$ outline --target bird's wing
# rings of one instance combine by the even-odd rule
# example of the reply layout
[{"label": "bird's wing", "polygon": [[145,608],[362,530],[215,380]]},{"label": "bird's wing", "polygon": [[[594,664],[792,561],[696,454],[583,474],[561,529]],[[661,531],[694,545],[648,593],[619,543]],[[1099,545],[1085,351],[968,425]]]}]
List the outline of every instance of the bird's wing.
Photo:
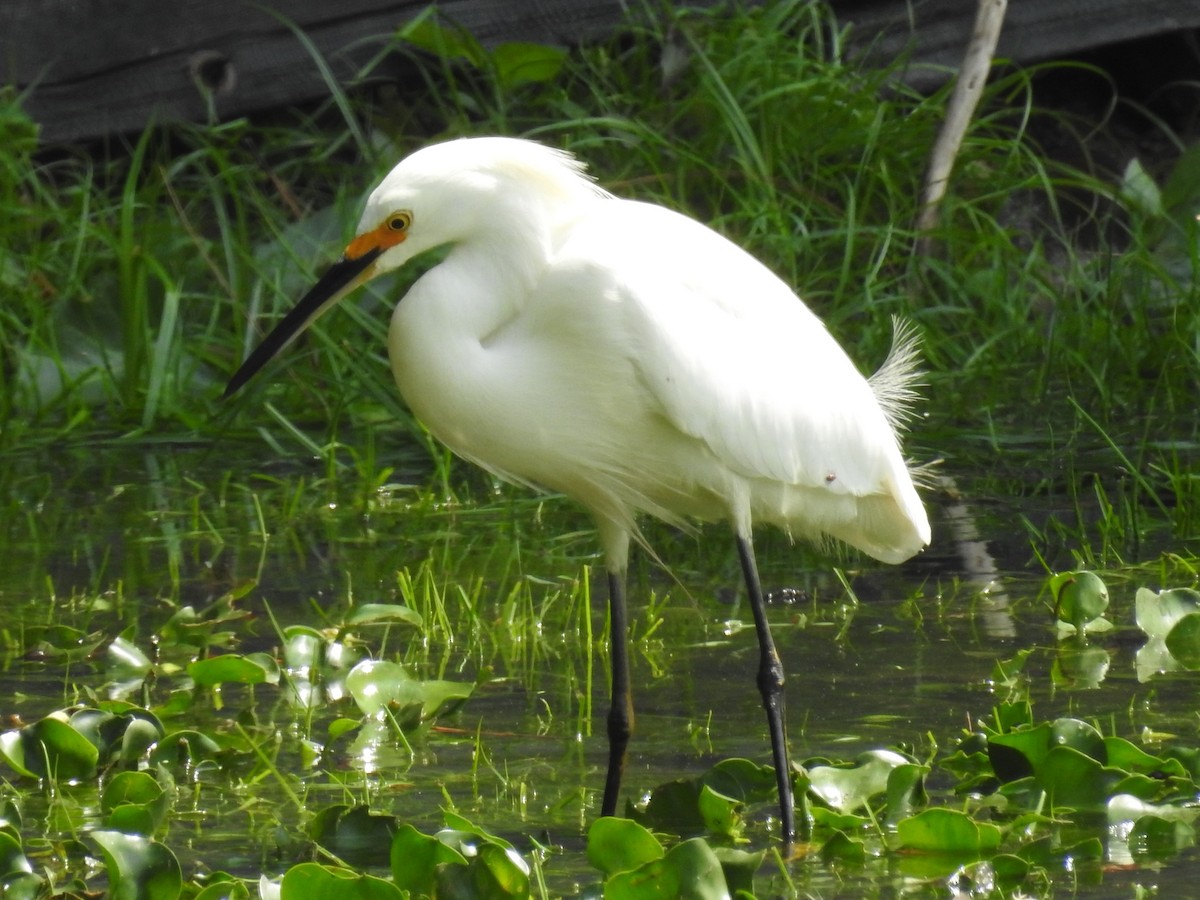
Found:
[{"label": "bird's wing", "polygon": [[782,282],[753,257],[699,223],[656,206],[610,200],[613,221],[601,224],[611,236],[607,247],[600,238],[590,241],[612,277],[627,318],[628,353],[646,390],[676,428],[703,441],[723,463],[743,476],[861,496],[891,491],[899,456],[895,435],[871,387],[817,317]]}]

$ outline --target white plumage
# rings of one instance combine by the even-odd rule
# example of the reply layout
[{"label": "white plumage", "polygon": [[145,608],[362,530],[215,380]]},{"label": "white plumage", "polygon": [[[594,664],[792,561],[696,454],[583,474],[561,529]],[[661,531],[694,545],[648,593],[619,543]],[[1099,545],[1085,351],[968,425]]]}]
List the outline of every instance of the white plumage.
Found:
[{"label": "white plumage", "polygon": [[[876,376],[866,380],[817,318],[781,280],[738,246],[687,216],[650,204],[618,199],[596,187],[573,157],[532,142],[505,138],[471,138],[430,146],[402,160],[372,193],[347,253],[245,363],[230,385],[230,393],[326,308],[354,287],[435,247],[449,247],[445,258],[419,279],[395,308],[389,335],[389,354],[399,391],[416,416],[453,451],[506,479],[562,492],[592,511],[601,534],[613,589],[614,663],[625,668],[623,576],[640,512],[683,525],[689,518],[728,519],[738,537],[763,650],[759,679],[774,743],[782,743],[782,671],[762,614],[750,540],[752,523],[771,523],[805,539],[837,538],[884,562],[901,562],[930,541],[928,521],[896,437],[912,396],[915,354],[911,331],[898,324],[893,351]],[[616,671],[605,813],[612,814],[629,730],[627,677]],[[795,832],[789,809],[783,810],[784,838]],[[790,786],[780,774],[781,802],[791,805]],[[787,764],[786,747],[774,747],[777,768]]]}]

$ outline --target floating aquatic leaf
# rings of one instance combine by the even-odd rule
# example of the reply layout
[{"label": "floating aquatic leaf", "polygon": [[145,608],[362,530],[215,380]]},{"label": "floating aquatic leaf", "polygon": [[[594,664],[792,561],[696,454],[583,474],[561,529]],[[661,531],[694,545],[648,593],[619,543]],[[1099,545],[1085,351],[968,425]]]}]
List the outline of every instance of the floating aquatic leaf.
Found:
[{"label": "floating aquatic leaf", "polygon": [[1166,756],[1153,756],[1125,739],[1113,736],[1104,738],[1108,765],[1125,771],[1143,774],[1156,778],[1175,778],[1189,780],[1193,777],[1180,760]]},{"label": "floating aquatic leaf", "polygon": [[511,843],[479,827],[463,816],[447,811],[444,815],[446,827],[439,831],[436,836],[445,842],[460,849],[467,849],[475,847],[481,843],[493,844],[507,850],[515,850]]},{"label": "floating aquatic leaf", "polygon": [[885,822],[889,825],[893,825],[913,814],[915,809],[926,802],[925,779],[929,772],[929,768],[911,763],[904,763],[893,768],[888,775],[886,794],[887,810]]},{"label": "floating aquatic leaf", "polygon": [[699,798],[702,785],[698,778],[683,778],[657,785],[652,791],[644,809],[640,811],[631,808],[629,812],[636,820],[653,828],[678,832],[697,831],[705,826],[699,807]]},{"label": "floating aquatic leaf", "polygon": [[71,727],[95,746],[101,753],[106,759],[109,751],[120,738],[128,723],[128,719],[123,719],[108,711],[89,707],[84,707],[71,712],[67,720]]},{"label": "floating aquatic leaf", "polygon": [[[853,838],[845,830],[836,830],[833,834],[822,846],[820,852],[821,858],[827,862],[840,861],[851,863],[862,863],[866,858],[867,854],[865,844],[861,839]],[[864,819],[863,825],[868,824]]]},{"label": "floating aquatic leaf", "polygon": [[328,731],[328,740],[332,742],[345,735],[361,727],[362,721],[357,719],[345,718],[339,718],[334,720],[329,724]]},{"label": "floating aquatic leaf", "polygon": [[435,896],[438,873],[444,866],[453,865],[468,866],[468,861],[459,851],[433,836],[423,834],[410,824],[406,823],[399,826],[393,836],[390,849],[390,865],[395,885],[417,896]]},{"label": "floating aquatic leaf", "polygon": [[106,649],[106,654],[110,666],[127,677],[132,674],[143,677],[152,670],[153,665],[150,659],[132,642],[122,636],[118,636],[111,641]]},{"label": "floating aquatic leaf", "polygon": [[1053,747],[1067,746],[1103,765],[1107,758],[1107,750],[1101,734],[1090,724],[1072,718],[1061,718],[1051,723],[1044,722],[1033,728],[1022,728],[1009,732],[990,736],[988,740],[988,756],[995,774],[1004,782],[1012,782],[1038,773]]},{"label": "floating aquatic leaf", "polygon": [[1178,619],[1171,628],[1164,641],[1165,647],[1176,660],[1187,670],[1200,670],[1200,613],[1190,613]]},{"label": "floating aquatic leaf", "polygon": [[1182,668],[1180,662],[1170,653],[1165,644],[1165,640],[1160,637],[1152,637],[1135,653],[1135,668],[1137,676],[1139,682],[1144,683],[1160,674],[1176,671]]},{"label": "floating aquatic leaf", "polygon": [[635,869],[648,862],[660,859],[666,854],[663,847],[649,830],[632,820],[613,817],[602,817],[594,821],[587,834],[587,857],[590,864],[607,876]]},{"label": "floating aquatic leaf", "polygon": [[0,877],[6,882],[8,878],[19,873],[33,873],[33,867],[25,855],[20,837],[5,830],[0,830]]},{"label": "floating aquatic leaf", "polygon": [[1031,703],[1026,699],[1016,701],[1004,702],[996,706],[993,711],[996,729],[999,733],[1008,733],[1027,726],[1032,726],[1034,723]]},{"label": "floating aquatic leaf", "polygon": [[1144,816],[1155,816],[1164,820],[1188,823],[1194,823],[1200,815],[1200,807],[1169,804],[1156,804],[1130,794],[1119,793],[1111,797],[1106,806],[1106,811],[1109,827],[1119,829],[1124,825],[1130,825]]},{"label": "floating aquatic leaf", "polygon": [[[206,886],[199,891],[192,900],[250,900],[251,896],[250,891],[245,882],[235,878],[214,878],[210,876],[206,880]],[[259,900],[269,900],[267,896],[260,893]]]},{"label": "floating aquatic leaf", "polygon": [[1059,620],[1072,626],[1080,635],[1089,630],[1103,630],[1111,627],[1111,623],[1101,619],[1109,604],[1108,590],[1102,579],[1090,570],[1057,574],[1050,579],[1051,590],[1055,598],[1055,612]]},{"label": "floating aquatic leaf", "polygon": [[697,799],[697,807],[707,832],[732,840],[740,837],[743,829],[742,811],[745,807],[742,802],[713,790],[709,785],[703,784]]},{"label": "floating aquatic leaf", "polygon": [[943,808],[931,808],[898,823],[897,832],[899,846],[907,850],[928,853],[956,855],[977,855],[994,851],[999,847],[1002,839],[1001,829],[991,823],[974,821],[971,817],[959,811]]},{"label": "floating aquatic leaf", "polygon": [[170,796],[159,781],[146,772],[125,771],[117,773],[106,783],[101,798],[101,810],[105,813],[107,826],[114,830],[151,836],[163,821],[170,807]]},{"label": "floating aquatic leaf", "polygon": [[129,767],[136,765],[143,757],[163,736],[163,728],[158,719],[147,714],[132,714],[127,717],[127,726],[121,736],[119,755],[120,762]]},{"label": "floating aquatic leaf", "polygon": [[193,767],[204,761],[217,759],[223,751],[220,745],[210,736],[197,731],[185,729],[171,733],[160,740],[151,752],[149,760],[152,765],[162,764],[172,768],[183,766]]},{"label": "floating aquatic leaf", "polygon": [[764,850],[755,852],[729,847],[716,846],[712,848],[722,868],[727,889],[732,896],[750,897],[754,896],[754,876],[761,867],[768,851]]},{"label": "floating aquatic leaf", "polygon": [[181,869],[175,855],[164,845],[143,836],[102,830],[91,832],[89,836],[99,845],[105,861],[105,868],[109,882],[108,896],[114,900],[175,900],[179,895],[183,882]]},{"label": "floating aquatic leaf", "polygon": [[407,894],[394,884],[381,878],[343,868],[312,863],[302,863],[289,869],[282,879],[279,892],[280,900],[406,900]]},{"label": "floating aquatic leaf", "polygon": [[679,779],[659,785],[651,791],[650,799],[643,810],[631,809],[630,815],[638,821],[653,828],[679,832],[703,830],[734,840],[739,838],[744,828],[744,813],[746,804],[775,798],[777,791],[774,769],[745,759],[731,758],[719,762],[700,776]]},{"label": "floating aquatic leaf", "polygon": [[530,894],[529,868],[514,849],[499,846],[488,842],[479,848],[477,856],[468,866],[472,871],[472,881],[479,897],[498,898],[527,898]]},{"label": "floating aquatic leaf", "polygon": [[990,680],[994,688],[1011,691],[1017,687],[1020,682],[1020,677],[1025,665],[1034,651],[1028,648],[1017,651],[1011,658],[1004,660],[997,660],[994,666]]},{"label": "floating aquatic leaf", "polygon": [[1068,746],[1103,764],[1107,762],[1107,747],[1101,734],[1093,725],[1078,719],[1065,717],[1054,720],[1051,724],[1049,741],[1051,746]]},{"label": "floating aquatic leaf", "polygon": [[1110,832],[1118,839],[1124,839],[1131,857],[1147,856],[1159,858],[1174,854],[1179,850],[1196,842],[1195,822],[1200,813],[1200,808],[1167,804],[1155,804],[1129,794],[1119,794],[1111,798],[1107,806],[1107,816]]},{"label": "floating aquatic leaf", "polygon": [[45,878],[38,874],[19,872],[5,877],[2,884],[4,900],[41,900],[50,894],[50,888]]},{"label": "floating aquatic leaf", "polygon": [[686,897],[698,900],[726,900],[730,893],[720,861],[706,842],[697,838],[682,842],[667,852],[663,858],[646,863],[635,870],[618,873],[605,881],[604,890],[605,900],[650,900],[654,898]]},{"label": "floating aquatic leaf", "polygon": [[1070,746],[1060,745],[1052,748],[1045,756],[1038,767],[1035,777],[1036,782],[1046,794],[1049,809],[1095,810],[1104,807],[1126,777],[1126,773],[1106,766],[1092,757]]},{"label": "floating aquatic leaf", "polygon": [[25,744],[20,730],[13,730],[0,734],[0,758],[20,775],[27,777],[38,777],[36,772],[25,764]]},{"label": "floating aquatic leaf", "polygon": [[198,660],[190,664],[186,670],[198,687],[209,687],[225,683],[244,684],[250,685],[279,682],[279,671],[277,665],[264,654],[224,654]]},{"label": "floating aquatic leaf", "polygon": [[861,754],[856,758],[854,767],[826,766],[812,766],[807,770],[811,781],[810,792],[828,806],[840,812],[852,812],[865,806],[870,798],[887,791],[889,777],[895,768],[911,764],[910,760],[898,753],[888,750],[873,750]]},{"label": "floating aquatic leaf", "polygon": [[1164,859],[1174,855],[1183,848],[1196,845],[1196,831],[1192,824],[1180,821],[1174,821],[1154,815],[1140,817],[1133,827],[1127,841],[1133,857],[1149,857],[1159,859]]},{"label": "floating aquatic leaf", "polygon": [[27,642],[26,652],[28,656],[49,660],[73,660],[90,658],[104,642],[104,635],[97,633],[89,633],[67,625],[60,623],[30,627],[24,636]]},{"label": "floating aquatic leaf", "polygon": [[394,835],[399,826],[395,816],[371,811],[368,807],[360,805],[352,807],[337,805],[320,810],[309,824],[308,831],[313,840],[329,850],[339,858],[358,865],[382,865],[387,863]]},{"label": "floating aquatic leaf", "polygon": [[402,728],[410,728],[459,704],[471,695],[474,684],[438,680],[422,681],[413,678],[401,664],[368,659],[355,666],[346,677],[345,686],[363,713],[369,716],[379,716],[386,711],[394,717]]},{"label": "floating aquatic leaf", "polygon": [[418,612],[410,607],[398,604],[363,604],[354,608],[345,621],[345,625],[384,624],[404,624],[420,628],[423,624],[423,618]]},{"label": "floating aquatic leaf", "polygon": [[16,770],[22,774],[62,781],[89,780],[95,776],[99,759],[99,751],[95,745],[59,716],[53,714],[18,731],[0,735],[0,754]]},{"label": "floating aquatic leaf", "polygon": [[289,672],[314,669],[321,665],[324,659],[324,650],[328,643],[326,636],[319,629],[304,627],[292,626],[284,629],[283,662]]},{"label": "floating aquatic leaf", "polygon": [[471,897],[522,898],[530,896],[529,866],[510,843],[479,828],[463,817],[445,812],[446,827],[437,832],[435,838],[468,862],[465,866],[454,864],[443,864],[438,867],[435,895],[441,897],[467,896]]},{"label": "floating aquatic leaf", "polygon": [[815,805],[810,808],[810,813],[814,826],[827,831],[839,831],[851,834],[857,833],[873,825],[873,819],[866,815],[843,813],[837,812],[819,805]]},{"label": "floating aquatic leaf", "polygon": [[714,791],[727,797],[749,803],[771,800],[776,796],[777,788],[774,767],[759,764],[745,758],[728,758],[719,761],[701,776],[702,783]]},{"label": "floating aquatic leaf", "polygon": [[1156,593],[1144,587],[1137,590],[1135,598],[1135,619],[1137,624],[1149,637],[1164,639],[1178,621],[1188,614],[1200,613],[1200,592],[1187,588],[1166,590]]}]

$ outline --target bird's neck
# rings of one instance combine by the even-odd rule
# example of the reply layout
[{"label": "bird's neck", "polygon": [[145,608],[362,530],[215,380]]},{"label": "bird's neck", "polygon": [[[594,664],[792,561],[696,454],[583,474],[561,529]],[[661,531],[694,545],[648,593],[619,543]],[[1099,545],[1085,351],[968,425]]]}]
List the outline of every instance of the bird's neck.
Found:
[{"label": "bird's neck", "polygon": [[398,304],[392,318],[389,340],[389,354],[395,380],[410,409],[442,441],[461,456],[479,459],[479,430],[492,414],[490,399],[507,357],[497,349],[507,328],[518,322],[541,273],[517,261],[530,259],[531,249],[515,245],[509,240],[463,242],[455,246],[443,261],[423,275]]},{"label": "bird's neck", "polygon": [[485,228],[478,228],[466,239],[453,246],[445,259],[421,280],[419,292],[438,297],[436,311],[443,333],[454,332],[468,338],[482,341],[520,315],[539,284],[553,255],[559,232],[552,217],[544,215],[529,218],[496,216]]}]

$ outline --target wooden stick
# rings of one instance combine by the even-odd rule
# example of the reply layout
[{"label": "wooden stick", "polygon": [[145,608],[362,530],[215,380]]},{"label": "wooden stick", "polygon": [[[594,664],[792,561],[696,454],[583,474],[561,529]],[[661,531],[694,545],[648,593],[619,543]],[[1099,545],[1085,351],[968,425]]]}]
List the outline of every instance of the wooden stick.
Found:
[{"label": "wooden stick", "polygon": [[922,208],[917,221],[917,229],[921,236],[918,245],[919,252],[927,251],[928,232],[937,225],[942,199],[966,130],[984,89],[1006,10],[1007,0],[980,0],[972,35],[967,47],[957,80],[947,108],[946,115],[932,151],[922,194]]}]

